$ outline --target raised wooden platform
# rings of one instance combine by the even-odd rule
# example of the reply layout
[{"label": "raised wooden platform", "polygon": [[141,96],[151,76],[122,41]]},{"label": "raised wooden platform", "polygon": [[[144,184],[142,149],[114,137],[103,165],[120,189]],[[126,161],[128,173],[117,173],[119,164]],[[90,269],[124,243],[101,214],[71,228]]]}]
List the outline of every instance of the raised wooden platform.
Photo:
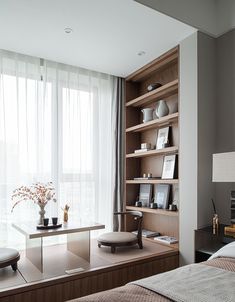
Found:
[{"label": "raised wooden platform", "polygon": [[[15,301],[20,302],[26,302],[31,301],[35,302],[64,301],[89,294],[123,285],[131,281],[169,270],[178,267],[178,251],[174,248],[162,245],[148,240],[144,240],[144,247],[142,251],[136,246],[125,248],[118,248],[116,254],[110,254],[110,248],[104,247],[100,249],[97,246],[95,239],[92,243],[91,264],[67,251],[65,245],[48,246],[45,255],[45,270],[43,274],[38,270],[25,258],[23,252],[19,265],[19,272],[15,273],[9,268],[0,270],[0,301],[5,302]],[[67,275],[64,270],[81,267],[85,269],[84,271],[73,275]]]}]

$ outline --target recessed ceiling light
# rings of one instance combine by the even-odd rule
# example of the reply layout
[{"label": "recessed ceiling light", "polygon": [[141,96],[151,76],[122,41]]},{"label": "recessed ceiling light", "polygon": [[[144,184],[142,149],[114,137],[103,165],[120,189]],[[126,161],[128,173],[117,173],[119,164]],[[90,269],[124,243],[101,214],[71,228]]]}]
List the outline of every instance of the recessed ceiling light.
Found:
[{"label": "recessed ceiling light", "polygon": [[73,31],[72,28],[65,28],[64,30],[66,34],[69,34]]},{"label": "recessed ceiling light", "polygon": [[146,54],[146,52],[144,51],[140,51],[136,54],[139,56],[142,56]]}]

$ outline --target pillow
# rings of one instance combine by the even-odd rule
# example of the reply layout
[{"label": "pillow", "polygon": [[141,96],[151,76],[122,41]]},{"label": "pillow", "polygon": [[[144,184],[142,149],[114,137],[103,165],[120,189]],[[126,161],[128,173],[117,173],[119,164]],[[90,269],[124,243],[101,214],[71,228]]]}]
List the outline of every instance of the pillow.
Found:
[{"label": "pillow", "polygon": [[235,241],[233,242],[232,242],[226,245],[220,249],[215,253],[207,260],[209,260],[221,257],[235,258]]}]

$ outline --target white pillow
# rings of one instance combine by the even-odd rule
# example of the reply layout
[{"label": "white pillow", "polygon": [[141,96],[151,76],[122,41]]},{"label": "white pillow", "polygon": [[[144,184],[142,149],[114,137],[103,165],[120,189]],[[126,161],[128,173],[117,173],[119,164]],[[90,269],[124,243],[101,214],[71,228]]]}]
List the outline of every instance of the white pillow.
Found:
[{"label": "white pillow", "polygon": [[224,257],[235,258],[235,241],[233,242],[232,242],[226,245],[220,249],[215,253],[207,260],[210,260],[215,258]]}]

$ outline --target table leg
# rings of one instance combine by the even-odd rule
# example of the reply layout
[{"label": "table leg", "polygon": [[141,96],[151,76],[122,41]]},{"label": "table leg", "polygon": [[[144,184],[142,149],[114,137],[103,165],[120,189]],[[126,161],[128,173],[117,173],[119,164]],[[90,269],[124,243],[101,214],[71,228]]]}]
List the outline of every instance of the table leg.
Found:
[{"label": "table leg", "polygon": [[90,262],[90,231],[86,231],[82,232],[67,234],[67,250],[84,259],[89,262]]},{"label": "table leg", "polygon": [[42,273],[43,271],[43,238],[36,238],[30,239],[26,237],[26,257],[30,260],[32,264],[38,268]]}]

